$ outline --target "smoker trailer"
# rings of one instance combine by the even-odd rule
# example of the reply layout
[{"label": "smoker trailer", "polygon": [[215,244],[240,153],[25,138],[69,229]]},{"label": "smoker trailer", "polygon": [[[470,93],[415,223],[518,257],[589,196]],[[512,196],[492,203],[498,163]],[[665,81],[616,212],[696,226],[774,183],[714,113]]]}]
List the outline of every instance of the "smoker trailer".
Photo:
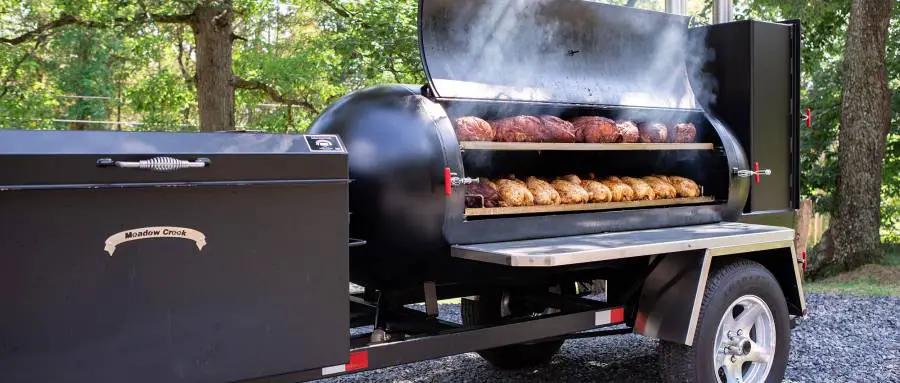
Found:
[{"label": "smoker trailer", "polygon": [[[799,206],[799,22],[740,21],[691,28],[685,16],[580,1],[421,0],[419,11],[419,38],[427,85],[381,85],[349,94],[327,109],[305,134],[0,131],[0,201],[3,207],[0,247],[0,382],[285,382],[306,381],[473,351],[500,369],[532,367],[550,360],[567,339],[634,333],[660,339],[660,374],[665,381],[778,382],[785,370],[793,318],[807,314],[801,280],[803,258],[794,247],[794,215]],[[609,182],[608,195],[592,191],[586,201],[559,188],[556,203],[517,203],[538,180],[576,182],[564,175],[581,175],[584,187]],[[603,124],[559,131],[577,134],[561,140],[502,121],[615,121],[617,135],[591,141],[587,134]],[[461,322],[438,319],[439,299],[461,298]],[[686,187],[673,192],[654,182],[655,198],[634,179],[653,175]],[[464,131],[462,117],[484,120],[493,132],[479,140]],[[653,122],[675,128],[670,138],[652,137]],[[496,181],[499,206],[486,187]],[[348,293],[350,281],[363,288]]]}]

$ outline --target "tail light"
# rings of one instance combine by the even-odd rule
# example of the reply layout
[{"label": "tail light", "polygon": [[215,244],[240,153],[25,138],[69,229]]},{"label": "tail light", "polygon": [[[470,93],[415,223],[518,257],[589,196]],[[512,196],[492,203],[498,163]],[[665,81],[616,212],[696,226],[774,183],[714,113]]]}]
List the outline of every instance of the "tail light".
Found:
[{"label": "tail light", "polygon": [[802,251],[801,255],[802,265],[802,269],[804,273],[806,273],[808,265],[807,258],[807,251]]}]

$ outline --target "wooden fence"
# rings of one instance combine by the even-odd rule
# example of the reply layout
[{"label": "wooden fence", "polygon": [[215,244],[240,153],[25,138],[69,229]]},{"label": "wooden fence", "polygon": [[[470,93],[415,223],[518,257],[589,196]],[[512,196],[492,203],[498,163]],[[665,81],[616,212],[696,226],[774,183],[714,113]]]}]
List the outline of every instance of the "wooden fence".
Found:
[{"label": "wooden fence", "polygon": [[815,213],[812,217],[810,224],[808,240],[808,246],[813,247],[821,241],[822,236],[827,228],[830,221],[830,216],[825,214]]},{"label": "wooden fence", "polygon": [[829,222],[829,216],[814,212],[812,201],[808,200],[803,200],[797,213],[795,225],[796,231],[795,244],[795,248],[798,254],[814,246],[820,242]]}]

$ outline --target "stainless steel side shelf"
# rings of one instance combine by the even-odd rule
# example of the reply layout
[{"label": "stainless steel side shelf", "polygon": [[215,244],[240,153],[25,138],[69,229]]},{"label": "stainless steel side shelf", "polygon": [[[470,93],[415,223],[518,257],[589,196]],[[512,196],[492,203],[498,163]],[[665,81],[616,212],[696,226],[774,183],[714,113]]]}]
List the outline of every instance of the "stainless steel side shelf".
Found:
[{"label": "stainless steel side shelf", "polygon": [[636,231],[540,239],[469,245],[457,245],[452,248],[452,257],[515,267],[549,267],[580,264],[633,257],[702,249],[730,248],[744,246],[760,247],[770,243],[776,248],[794,239],[794,230],[782,227],[727,222],[715,224]]}]

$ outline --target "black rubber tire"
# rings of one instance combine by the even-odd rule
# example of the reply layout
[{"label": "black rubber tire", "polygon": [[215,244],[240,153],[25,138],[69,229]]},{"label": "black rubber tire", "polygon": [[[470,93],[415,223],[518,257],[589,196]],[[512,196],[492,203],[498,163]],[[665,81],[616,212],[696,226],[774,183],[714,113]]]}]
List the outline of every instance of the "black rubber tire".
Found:
[{"label": "black rubber tire", "polygon": [[762,299],[771,309],[775,325],[776,349],[774,354],[773,363],[766,382],[781,382],[785,373],[789,351],[790,339],[790,319],[784,294],[776,278],[764,267],[758,263],[743,259],[733,259],[714,266],[708,277],[707,285],[701,307],[692,347],[667,341],[660,341],[659,358],[661,378],[663,382],[687,382],[710,383],[719,382],[712,359],[710,355],[719,347],[714,343],[719,322],[731,303],[743,295],[752,294]]},{"label": "black rubber tire", "polygon": [[[564,344],[564,340],[546,341],[511,345],[477,351],[478,355],[497,368],[507,370],[514,370],[534,367],[548,363]],[[478,300],[462,299],[460,308],[463,325],[489,325],[501,319],[501,297],[497,296],[480,296]]]}]

